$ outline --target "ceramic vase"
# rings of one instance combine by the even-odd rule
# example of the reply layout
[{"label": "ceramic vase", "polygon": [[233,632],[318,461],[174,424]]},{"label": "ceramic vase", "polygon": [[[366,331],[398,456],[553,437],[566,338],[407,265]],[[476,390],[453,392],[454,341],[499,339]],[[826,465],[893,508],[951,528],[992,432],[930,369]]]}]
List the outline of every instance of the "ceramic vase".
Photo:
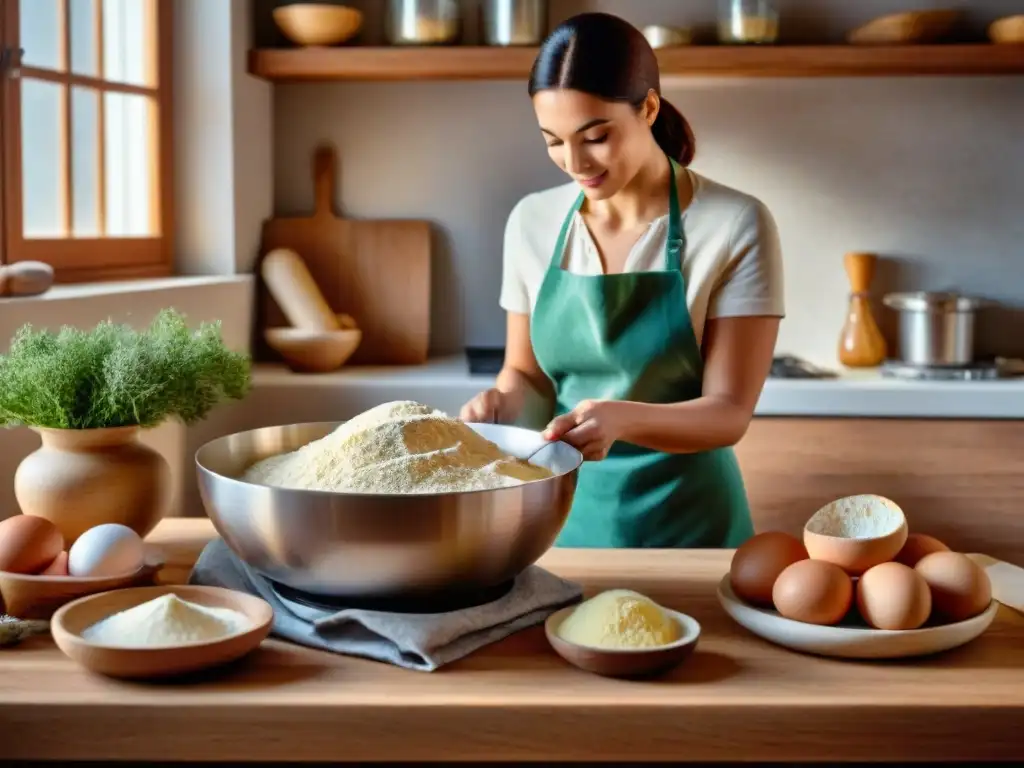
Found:
[{"label": "ceramic vase", "polygon": [[61,529],[67,548],[86,530],[104,523],[118,523],[128,526],[144,538],[165,515],[171,494],[171,476],[169,464],[160,453],[140,442],[140,427],[125,427],[83,430],[33,428],[41,436],[42,446],[22,461],[15,474],[14,486],[16,499],[23,513],[48,519]]}]

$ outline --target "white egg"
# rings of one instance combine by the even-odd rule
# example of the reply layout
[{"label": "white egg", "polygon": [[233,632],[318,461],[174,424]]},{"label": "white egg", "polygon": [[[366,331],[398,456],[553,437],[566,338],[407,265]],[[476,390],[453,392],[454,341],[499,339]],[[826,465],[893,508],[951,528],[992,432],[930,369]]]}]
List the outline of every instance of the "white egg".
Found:
[{"label": "white egg", "polygon": [[139,569],[144,564],[144,547],[142,539],[132,529],[120,524],[111,523],[98,525],[84,532],[74,543],[68,552],[68,574],[74,577],[118,576],[129,574]]}]

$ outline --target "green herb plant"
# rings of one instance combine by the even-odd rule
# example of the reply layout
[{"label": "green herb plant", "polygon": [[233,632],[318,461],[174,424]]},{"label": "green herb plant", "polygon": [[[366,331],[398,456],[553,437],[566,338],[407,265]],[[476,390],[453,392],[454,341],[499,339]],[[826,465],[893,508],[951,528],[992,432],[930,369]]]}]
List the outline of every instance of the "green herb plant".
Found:
[{"label": "green herb plant", "polygon": [[0,427],[24,426],[76,430],[132,426],[152,428],[172,418],[188,425],[203,419],[214,406],[226,399],[242,399],[249,391],[251,364],[249,356],[231,351],[222,342],[220,322],[204,323],[194,332],[187,327],[184,316],[173,309],[163,309],[144,332],[106,320],[88,331],[66,326],[55,332],[24,326],[16,332],[7,355],[0,355]]}]

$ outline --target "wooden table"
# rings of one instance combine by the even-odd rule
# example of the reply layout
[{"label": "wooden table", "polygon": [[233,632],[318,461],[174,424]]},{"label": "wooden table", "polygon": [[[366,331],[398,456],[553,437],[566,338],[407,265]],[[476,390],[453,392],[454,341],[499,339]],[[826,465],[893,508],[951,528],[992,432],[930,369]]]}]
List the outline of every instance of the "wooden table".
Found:
[{"label": "wooden table", "polygon": [[[0,742],[5,759],[198,761],[203,760],[641,760],[820,760],[1003,759],[1024,757],[1024,617],[1003,608],[990,630],[975,642],[940,657],[896,663],[843,662],[795,654],[763,642],[732,623],[718,607],[714,587],[728,568],[729,551],[588,551],[552,550],[541,563],[563,576],[583,582],[589,593],[612,587],[631,587],[699,619],[704,629],[697,653],[667,677],[650,683],[601,679],[566,665],[548,646],[538,626],[434,673],[411,671],[271,640],[238,666],[200,682],[169,684],[125,683],[89,675],[64,657],[45,636],[0,651]],[[181,582],[213,530],[207,520],[175,519],[164,521],[150,539],[166,547],[169,560],[162,579]]]}]

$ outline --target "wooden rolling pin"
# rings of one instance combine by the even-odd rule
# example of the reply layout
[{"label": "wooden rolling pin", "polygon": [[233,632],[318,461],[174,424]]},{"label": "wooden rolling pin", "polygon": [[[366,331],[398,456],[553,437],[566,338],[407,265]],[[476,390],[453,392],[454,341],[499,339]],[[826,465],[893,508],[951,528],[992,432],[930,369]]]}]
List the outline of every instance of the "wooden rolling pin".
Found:
[{"label": "wooden rolling pin", "polygon": [[44,293],[54,284],[54,272],[51,266],[43,262],[31,261],[24,261],[0,267],[0,297],[34,296]]},{"label": "wooden rolling pin", "polygon": [[314,331],[332,331],[341,329],[338,317],[329,305],[300,256],[293,249],[277,248],[268,253],[262,262],[261,275],[271,295],[293,328]]}]

